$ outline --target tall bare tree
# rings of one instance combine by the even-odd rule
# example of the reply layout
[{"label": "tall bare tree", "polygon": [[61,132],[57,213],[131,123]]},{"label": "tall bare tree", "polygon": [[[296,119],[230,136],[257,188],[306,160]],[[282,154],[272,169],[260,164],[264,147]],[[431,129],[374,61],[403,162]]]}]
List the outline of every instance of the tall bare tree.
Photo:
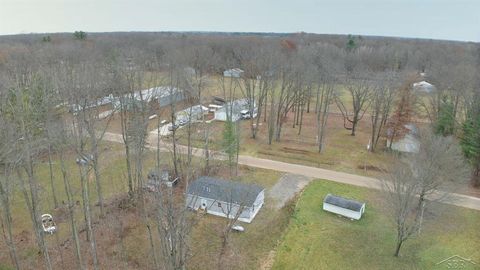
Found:
[{"label": "tall bare tree", "polygon": [[387,176],[383,186],[387,194],[387,203],[390,207],[392,215],[395,221],[397,234],[397,241],[394,255],[399,256],[401,247],[406,240],[419,233],[421,229],[427,204],[431,204],[432,201],[440,201],[445,200],[448,195],[445,191],[458,187],[463,182],[467,180],[467,170],[458,144],[453,137],[444,137],[435,135],[430,131],[424,130],[421,136],[421,144],[419,153],[408,156],[403,159],[398,161],[395,166]]},{"label": "tall bare tree", "polygon": [[[370,78],[362,74],[354,75],[347,79],[346,86],[347,93],[352,105],[350,109],[345,105],[344,98],[337,93],[335,96],[335,101],[338,107],[341,112],[344,119],[344,126],[347,130],[351,130],[351,135],[354,136],[359,122],[360,122],[371,104],[371,97],[373,88],[371,84]],[[351,126],[347,126],[347,122],[351,124]]]},{"label": "tall bare tree", "polygon": [[395,82],[396,78],[396,74],[392,72],[385,72],[377,76],[377,82],[372,92],[371,111],[371,136],[369,144],[369,151],[374,152],[376,150],[379,140],[384,133],[384,129],[387,124],[396,95],[396,87]]}]

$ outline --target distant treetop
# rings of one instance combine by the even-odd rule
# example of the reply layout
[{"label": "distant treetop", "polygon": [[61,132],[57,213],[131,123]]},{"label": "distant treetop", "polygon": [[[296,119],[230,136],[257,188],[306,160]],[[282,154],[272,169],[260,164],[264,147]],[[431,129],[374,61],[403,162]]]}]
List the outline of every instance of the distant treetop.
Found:
[{"label": "distant treetop", "polygon": [[75,31],[74,34],[73,33],[75,39],[78,40],[86,40],[87,36],[87,33],[82,31]]}]

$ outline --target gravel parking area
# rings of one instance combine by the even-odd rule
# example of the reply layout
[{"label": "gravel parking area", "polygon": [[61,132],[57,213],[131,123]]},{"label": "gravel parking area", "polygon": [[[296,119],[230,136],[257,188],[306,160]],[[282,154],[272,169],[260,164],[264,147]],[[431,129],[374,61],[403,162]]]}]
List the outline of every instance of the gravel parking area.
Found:
[{"label": "gravel parking area", "polygon": [[274,208],[279,209],[281,208],[299,192],[313,179],[305,176],[294,174],[284,174],[279,180],[267,193],[268,196],[273,199]]}]

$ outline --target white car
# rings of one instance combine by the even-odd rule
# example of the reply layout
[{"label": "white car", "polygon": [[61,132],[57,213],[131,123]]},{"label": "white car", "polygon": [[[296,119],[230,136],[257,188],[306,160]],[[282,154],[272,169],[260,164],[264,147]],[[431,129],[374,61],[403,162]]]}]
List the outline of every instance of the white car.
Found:
[{"label": "white car", "polygon": [[244,232],[245,229],[243,229],[245,228],[239,225],[233,225],[232,228],[232,230],[239,232]]},{"label": "white car", "polygon": [[241,119],[251,119],[252,117],[255,118],[257,117],[258,111],[259,110],[255,109],[254,108],[253,115],[251,114],[249,110],[244,110],[240,111]]}]

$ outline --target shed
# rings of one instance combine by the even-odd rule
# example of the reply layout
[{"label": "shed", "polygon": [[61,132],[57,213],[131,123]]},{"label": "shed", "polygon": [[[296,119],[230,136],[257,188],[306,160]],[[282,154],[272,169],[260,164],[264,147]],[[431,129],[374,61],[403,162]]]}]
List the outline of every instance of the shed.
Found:
[{"label": "shed", "polygon": [[223,73],[224,77],[231,77],[238,78],[242,75],[244,71],[242,69],[238,68],[232,68],[234,69],[229,69],[224,71]]},{"label": "shed", "polygon": [[362,216],[365,210],[365,204],[354,200],[348,199],[330,194],[328,193],[323,202],[323,210],[344,216],[351,219],[359,220]]},{"label": "shed", "polygon": [[435,86],[426,81],[422,81],[413,84],[413,89],[417,92],[431,93],[435,91]]},{"label": "shed", "polygon": [[[249,103],[249,99],[245,98],[244,99],[240,99],[236,100],[226,103],[223,107],[218,109],[215,113],[215,120],[223,121],[227,121],[228,117],[228,114],[232,113],[231,114],[231,121],[235,122],[242,118],[242,111],[246,111],[245,110],[249,111],[250,108]],[[256,107],[254,103],[254,114],[252,115],[255,115]]]},{"label": "shed", "polygon": [[186,203],[187,207],[196,210],[202,209],[210,214],[223,217],[227,217],[231,219],[238,217],[239,221],[250,223],[262,207],[264,202],[264,188],[254,184],[246,184],[212,177],[202,176],[188,185],[187,196]]}]

